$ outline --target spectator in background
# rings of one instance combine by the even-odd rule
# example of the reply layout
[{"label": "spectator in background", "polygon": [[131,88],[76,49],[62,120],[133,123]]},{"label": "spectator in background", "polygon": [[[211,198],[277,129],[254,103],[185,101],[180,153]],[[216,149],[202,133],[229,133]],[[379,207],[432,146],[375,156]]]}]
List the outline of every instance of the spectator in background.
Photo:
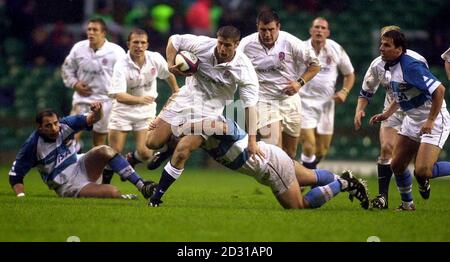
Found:
[{"label": "spectator in background", "polygon": [[37,25],[33,30],[31,34],[31,41],[28,45],[27,52],[27,57],[26,61],[31,65],[36,66],[46,66],[50,64],[51,60],[52,52],[53,52],[49,38],[49,34],[45,29],[43,25]]},{"label": "spectator in background", "polygon": [[211,36],[213,31],[212,30],[212,22],[210,14],[210,9],[212,4],[210,0],[198,0],[192,4],[188,9],[186,15],[186,22],[191,34],[200,35]]}]

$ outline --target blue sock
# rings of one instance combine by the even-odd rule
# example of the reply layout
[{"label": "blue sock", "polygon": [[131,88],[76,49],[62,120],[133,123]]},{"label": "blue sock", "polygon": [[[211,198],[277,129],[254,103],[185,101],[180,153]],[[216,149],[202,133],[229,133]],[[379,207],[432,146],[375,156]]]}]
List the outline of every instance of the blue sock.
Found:
[{"label": "blue sock", "polygon": [[401,196],[402,201],[405,202],[409,202],[413,201],[412,192],[412,178],[411,174],[409,170],[405,170],[405,172],[400,176],[395,176],[397,186]]},{"label": "blue sock", "polygon": [[309,191],[304,197],[306,202],[307,201],[308,202],[310,207],[313,208],[317,208],[321,206],[335,196],[340,192],[341,192],[341,186],[340,181],[336,180],[324,186],[314,188]]},{"label": "blue sock", "polygon": [[316,176],[317,182],[315,186],[323,186],[327,185],[336,180],[337,176],[333,173],[327,170],[319,169],[315,169],[314,172]]},{"label": "blue sock", "polygon": [[164,168],[164,169],[161,175],[158,186],[157,186],[155,194],[151,197],[157,199],[161,199],[164,194],[174,181],[179,178],[184,169],[178,169],[172,166],[170,162],[171,161],[169,161]]},{"label": "blue sock", "polygon": [[139,190],[143,187],[143,182],[141,178],[130,165],[126,159],[117,153],[108,163],[112,170],[119,174],[119,175],[123,180],[127,180],[134,184]]},{"label": "blue sock", "polygon": [[436,162],[433,167],[432,174],[432,178],[442,177],[445,176],[449,176],[450,174],[450,162],[444,161],[440,161],[442,162]]}]

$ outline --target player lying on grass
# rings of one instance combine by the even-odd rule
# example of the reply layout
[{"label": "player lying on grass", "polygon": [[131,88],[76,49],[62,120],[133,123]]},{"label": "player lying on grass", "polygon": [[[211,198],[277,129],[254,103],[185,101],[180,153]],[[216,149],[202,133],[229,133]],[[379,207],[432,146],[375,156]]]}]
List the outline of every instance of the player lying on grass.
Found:
[{"label": "player lying on grass", "polygon": [[39,112],[36,116],[37,129],[29,137],[21,148],[9,173],[9,180],[13,190],[18,197],[25,196],[23,179],[32,167],[37,167],[43,181],[61,197],[87,197],[110,198],[130,198],[134,195],[122,195],[116,186],[105,184],[100,184],[103,170],[107,164],[124,179],[132,182],[146,198],[152,195],[156,183],[142,180],[139,176],[123,157],[110,147],[105,145],[94,147],[85,154],[77,155],[74,140],[74,135],[82,130],[92,130],[93,124],[101,119],[103,115],[101,102],[95,102],[90,105],[91,112],[86,115],[80,115],[70,116],[59,119],[58,115],[52,109],[45,109]]},{"label": "player lying on grass", "polygon": [[[208,154],[221,164],[240,173],[254,177],[259,183],[271,187],[272,191],[279,202],[285,209],[293,209],[316,208],[321,206],[339,193],[345,191],[350,193],[350,199],[356,198],[360,201],[363,208],[367,209],[369,205],[367,188],[363,181],[356,178],[349,171],[345,171],[340,177],[326,170],[317,169],[313,170],[308,169],[292,159],[280,148],[260,141],[258,145],[264,153],[264,159],[257,157],[249,157],[247,145],[247,133],[238,126],[236,122],[224,118],[224,121],[203,121],[201,131],[205,140],[201,146]],[[171,165],[167,164],[155,193],[150,197],[149,206],[158,206],[162,203],[161,198],[164,193],[179,176],[170,169]],[[315,186],[312,190],[303,196],[300,190],[300,186]],[[150,128],[158,123],[154,122]],[[158,159],[161,165],[162,159]]]}]

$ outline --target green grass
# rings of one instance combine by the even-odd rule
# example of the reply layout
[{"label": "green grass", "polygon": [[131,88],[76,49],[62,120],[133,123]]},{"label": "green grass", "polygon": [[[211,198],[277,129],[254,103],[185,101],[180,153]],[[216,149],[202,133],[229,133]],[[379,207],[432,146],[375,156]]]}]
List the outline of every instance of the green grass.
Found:
[{"label": "green grass", "polygon": [[[32,172],[25,178],[26,198],[16,198],[8,185],[7,168],[0,168],[3,178],[0,184],[0,241],[64,241],[70,236],[78,236],[82,242],[93,241],[180,241],[185,242],[204,241],[365,241],[370,236],[377,236],[383,241],[450,241],[450,197],[448,193],[450,179],[440,179],[432,181],[432,197],[427,201],[421,200],[415,183],[413,191],[417,208],[416,212],[397,212],[393,211],[400,201],[392,180],[391,191],[390,211],[367,211],[360,208],[358,204],[349,202],[346,193],[342,193],[322,207],[315,210],[285,210],[281,208],[268,188],[260,185],[252,178],[229,171],[219,170],[187,170],[163,197],[164,203],[160,208],[147,208],[147,201],[140,196],[139,200],[76,199],[57,197],[55,193],[47,189],[36,172]],[[137,193],[130,183],[122,183],[115,177],[112,183],[119,187],[123,193]],[[373,196],[377,189],[376,179],[372,177],[369,181],[369,189]],[[149,174],[144,171],[144,177],[158,180],[159,172]]]}]

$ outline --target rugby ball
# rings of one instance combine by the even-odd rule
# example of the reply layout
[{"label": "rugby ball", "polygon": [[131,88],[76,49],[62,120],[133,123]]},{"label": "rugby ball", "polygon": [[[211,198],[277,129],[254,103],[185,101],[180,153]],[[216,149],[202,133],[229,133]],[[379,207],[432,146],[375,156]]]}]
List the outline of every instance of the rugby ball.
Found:
[{"label": "rugby ball", "polygon": [[175,65],[180,65],[179,70],[186,73],[193,73],[197,72],[200,61],[196,55],[188,51],[182,51],[178,52],[175,58]]}]

